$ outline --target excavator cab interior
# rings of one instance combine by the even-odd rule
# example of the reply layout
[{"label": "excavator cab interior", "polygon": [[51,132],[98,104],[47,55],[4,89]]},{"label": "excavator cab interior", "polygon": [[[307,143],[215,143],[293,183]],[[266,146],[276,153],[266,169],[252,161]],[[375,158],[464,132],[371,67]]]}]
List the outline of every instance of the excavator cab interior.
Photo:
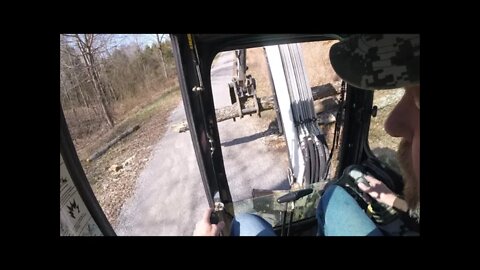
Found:
[{"label": "excavator cab interior", "polygon": [[[394,192],[402,194],[403,182],[398,170],[387,161],[372,152],[369,142],[369,131],[376,116],[378,107],[374,102],[374,93],[353,86],[339,79],[331,85],[309,86],[300,44],[315,42],[333,42],[347,38],[346,34],[170,34],[182,98],[192,142],[208,204],[215,209],[210,220],[215,223],[222,219],[226,224],[222,234],[229,235],[231,225],[235,216],[241,213],[253,213],[262,217],[273,226],[275,233],[280,236],[311,236],[317,234],[316,209],[325,187],[333,183],[344,186],[363,208],[367,207],[361,197],[361,193],[355,185],[357,171],[380,179]],[[271,112],[275,111],[276,129],[287,145],[288,165],[281,169],[285,172],[281,188],[251,190],[251,196],[236,198],[225,164],[223,149],[225,145],[221,140],[213,87],[216,74],[212,68],[219,55],[228,51],[236,67],[235,72],[228,74],[230,81],[223,85],[233,110],[231,119],[242,129],[239,119],[245,117],[261,117],[267,106],[271,106]],[[61,167],[64,163],[79,193],[95,221],[92,230],[104,235],[116,235],[95,199],[81,168],[61,110],[60,124]],[[267,79],[272,89],[272,97],[268,100],[260,96],[261,80],[252,75],[252,69],[248,67],[248,56],[252,48],[257,48],[269,67]],[[383,214],[371,217],[377,224],[390,223],[392,219],[405,218],[394,211],[379,208],[376,212]],[[319,113],[313,101],[333,99],[335,104]],[[262,168],[262,163],[251,167]],[[242,171],[235,173],[241,178]],[[330,126],[327,133],[323,127]]]},{"label": "excavator cab interior", "polygon": [[[296,44],[308,42],[341,40],[349,35],[321,34],[224,35],[208,34],[194,34],[192,35],[172,35],[174,54],[176,58],[181,90],[193,143],[209,205],[215,208],[213,220],[223,220],[226,224],[223,234],[227,235],[233,218],[240,213],[253,213],[262,217],[272,225],[277,235],[315,235],[317,230],[315,212],[320,197],[326,185],[334,183],[347,187],[347,191],[357,200],[362,207],[367,208],[355,183],[352,170],[370,174],[383,181],[394,192],[401,194],[403,187],[402,179],[399,173],[371,152],[368,137],[371,119],[376,116],[377,108],[373,103],[373,93],[353,86],[341,81],[336,90],[338,108],[333,113],[335,120],[333,137],[328,144],[323,133],[318,131],[318,124],[322,117],[309,109],[314,99],[310,93],[301,91],[303,58],[296,56]],[[270,67],[270,76],[276,97],[275,108],[279,109],[283,125],[283,133],[288,144],[292,139],[288,137],[289,125],[300,130],[299,125],[303,125],[302,130],[306,130],[306,134],[296,133],[299,139],[296,150],[289,144],[290,167],[286,169],[290,186],[288,190],[254,190],[250,198],[237,201],[233,200],[225,170],[212,90],[212,82],[211,67],[215,57],[219,52],[234,51],[240,67],[245,66],[244,59],[239,58],[248,48],[263,48]],[[234,85],[230,83],[230,95],[232,103],[239,105],[237,116],[254,112],[264,104],[256,102],[250,111],[240,104],[238,92],[238,84]],[[373,217],[377,224],[388,223],[399,216],[393,209],[380,209],[376,213],[383,213]],[[283,97],[281,91],[289,91],[291,115],[293,119],[288,120],[285,110],[281,110]],[[295,168],[295,151],[302,152],[305,161],[300,169]],[[294,75],[272,75],[277,66],[283,67],[284,73],[290,69]],[[237,79],[246,80],[245,67],[243,67],[244,74],[237,75]],[[248,90],[242,98],[256,92]],[[254,85],[250,75],[248,86]],[[282,80],[289,86],[282,88]],[[334,155],[337,162],[331,161]],[[295,109],[294,104],[301,105]]]}]

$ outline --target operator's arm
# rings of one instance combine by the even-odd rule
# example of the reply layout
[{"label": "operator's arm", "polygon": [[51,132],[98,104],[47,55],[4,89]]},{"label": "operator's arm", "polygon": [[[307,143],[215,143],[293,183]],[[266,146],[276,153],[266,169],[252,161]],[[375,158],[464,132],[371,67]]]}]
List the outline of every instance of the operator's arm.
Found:
[{"label": "operator's arm", "polygon": [[406,201],[402,199],[388,188],[384,183],[371,176],[367,175],[365,177],[371,187],[367,187],[364,183],[358,183],[358,187],[363,191],[369,194],[373,198],[377,200],[378,202],[383,203],[389,206],[391,206],[401,211],[406,212],[408,211],[408,207]]}]

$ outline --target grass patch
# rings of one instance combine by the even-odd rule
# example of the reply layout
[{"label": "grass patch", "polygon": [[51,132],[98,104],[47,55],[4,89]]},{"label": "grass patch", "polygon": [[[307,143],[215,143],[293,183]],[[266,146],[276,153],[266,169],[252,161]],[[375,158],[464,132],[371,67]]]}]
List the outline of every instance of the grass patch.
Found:
[{"label": "grass patch", "polygon": [[142,125],[148,121],[153,115],[157,114],[161,115],[163,114],[166,119],[168,117],[167,113],[175,106],[177,105],[180,99],[180,92],[178,84],[177,86],[171,87],[162,93],[149,104],[140,109],[135,112],[131,112],[124,120],[119,123],[111,130],[105,133],[106,134],[94,140],[97,141],[92,143],[82,151],[77,151],[81,160],[84,160],[93,153],[94,149],[97,149],[111,140],[129,128],[135,125]]},{"label": "grass patch", "polygon": [[180,93],[179,86],[175,86],[170,88],[164,92],[151,103],[143,108],[139,110],[131,116],[127,117],[126,119],[117,125],[111,137],[113,137],[122,132],[131,126],[131,125],[140,124],[151,118],[155,113],[160,113],[164,112],[169,108],[177,104],[180,98]]},{"label": "grass patch", "polygon": [[175,104],[175,105],[179,102],[180,93],[179,86],[175,86],[170,88],[164,92],[156,99],[149,105],[135,113],[132,117],[137,119],[137,121],[143,121],[150,118],[158,109],[164,108],[168,108]]}]

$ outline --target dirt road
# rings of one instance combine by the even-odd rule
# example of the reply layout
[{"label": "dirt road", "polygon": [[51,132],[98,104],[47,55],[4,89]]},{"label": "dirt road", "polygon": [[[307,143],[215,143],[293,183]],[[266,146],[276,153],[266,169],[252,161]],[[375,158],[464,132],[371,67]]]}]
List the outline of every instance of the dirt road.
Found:
[{"label": "dirt road", "polygon": [[[187,236],[192,235],[195,223],[201,216],[205,208],[208,207],[189,132],[176,133],[170,126],[164,136],[154,148],[148,163],[138,178],[134,194],[123,206],[115,231],[119,235],[138,235]],[[263,139],[267,136],[271,136],[265,127],[254,117],[247,116],[234,122],[231,120],[218,123],[226,174],[234,202],[250,197],[252,188],[267,189],[287,189],[286,170],[288,163],[288,158],[285,153],[274,152],[266,146]],[[232,78],[234,56],[232,52],[222,53],[215,62],[212,72],[212,86],[215,98],[215,108],[230,105],[228,91],[228,83]],[[169,123],[176,123],[186,118],[182,101],[169,117]]]}]

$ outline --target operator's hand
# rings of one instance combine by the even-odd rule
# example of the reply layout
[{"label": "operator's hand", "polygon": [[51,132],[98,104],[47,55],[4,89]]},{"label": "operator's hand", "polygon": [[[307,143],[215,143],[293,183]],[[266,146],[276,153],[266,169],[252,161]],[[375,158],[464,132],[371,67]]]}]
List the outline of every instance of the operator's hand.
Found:
[{"label": "operator's hand", "polygon": [[360,183],[357,184],[360,189],[365,192],[372,198],[376,200],[381,203],[383,203],[389,206],[393,206],[395,201],[399,199],[396,194],[389,189],[384,183],[371,176],[367,175],[366,174],[365,178],[368,182],[370,186],[371,187],[368,187],[364,184],[360,182]]},{"label": "operator's hand", "polygon": [[210,208],[205,211],[205,212],[201,220],[196,223],[195,229],[193,233],[193,236],[219,236],[221,232],[225,225],[226,224],[222,221],[221,221],[217,224],[211,224],[210,221],[210,216],[214,208]]}]

